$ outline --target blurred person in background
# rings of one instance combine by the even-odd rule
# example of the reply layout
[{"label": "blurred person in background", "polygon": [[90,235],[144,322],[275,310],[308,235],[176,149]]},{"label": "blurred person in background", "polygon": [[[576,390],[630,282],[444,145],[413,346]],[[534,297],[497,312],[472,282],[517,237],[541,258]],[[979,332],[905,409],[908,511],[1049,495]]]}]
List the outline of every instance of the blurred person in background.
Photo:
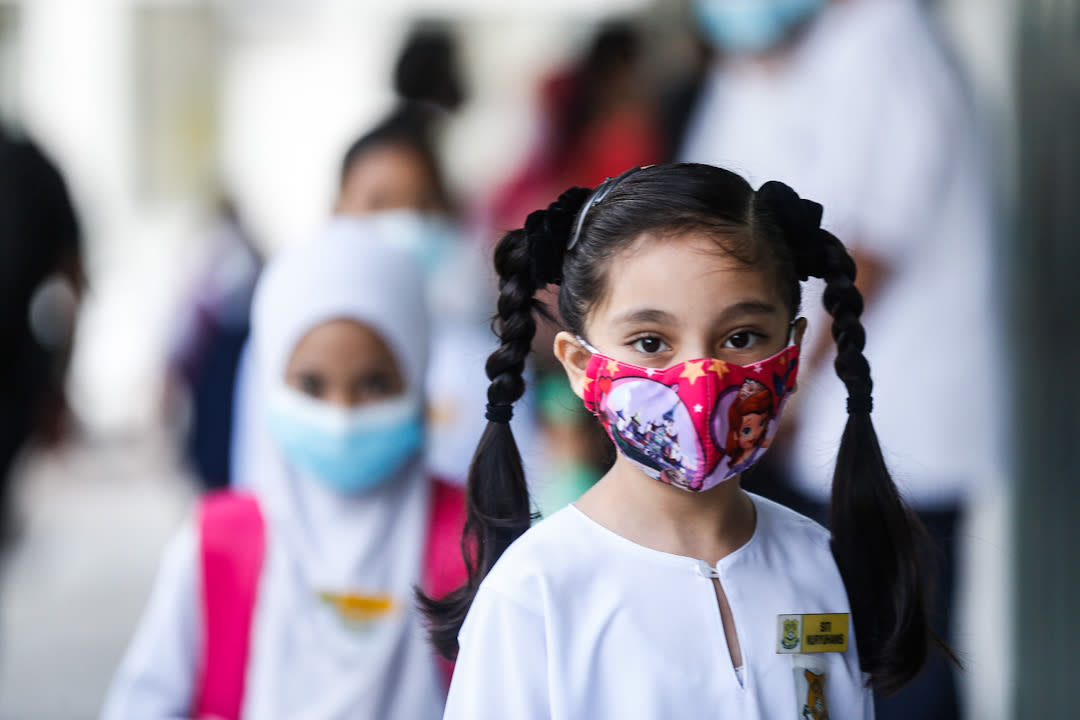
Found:
[{"label": "blurred person in background", "polygon": [[[566,186],[594,186],[632,166],[658,163],[664,155],[660,121],[644,80],[642,36],[630,20],[614,20],[599,25],[582,53],[569,67],[560,68],[542,80],[539,88],[540,132],[522,166],[496,194],[490,210],[491,222],[497,233],[524,225],[527,213],[552,201]],[[613,448],[594,419],[580,407],[551,351],[556,327],[541,319],[533,349],[537,366],[538,414],[544,451],[543,469],[533,488],[541,511],[547,515],[575,499],[599,478],[614,459]],[[543,289],[540,294],[554,308],[553,296]]]},{"label": "blurred person in background", "polygon": [[224,488],[231,484],[229,454],[232,433],[235,375],[248,335],[251,303],[256,281],[262,266],[262,259],[231,201],[223,198],[210,233],[207,258],[184,307],[169,365],[171,374],[189,393],[185,454],[205,489]]},{"label": "blurred person in background", "polygon": [[455,34],[449,25],[431,21],[420,21],[411,29],[399,53],[393,73],[393,86],[398,99],[397,107],[371,129],[351,143],[344,155],[334,212],[357,215],[396,210],[412,211],[429,218],[448,220],[454,216],[455,203],[447,187],[437,146],[444,123],[465,101]]},{"label": "blurred person in background", "polygon": [[[465,99],[464,86],[460,76],[455,38],[451,28],[441,23],[421,22],[409,33],[394,69],[394,84],[399,103],[381,121],[350,144],[344,154],[333,211],[334,215],[370,218],[384,226],[383,242],[406,250],[421,264],[432,317],[432,355],[427,381],[429,422],[428,461],[431,471],[448,480],[463,483],[474,446],[483,429],[481,417],[487,378],[474,361],[489,354],[495,342],[486,324],[493,310],[495,292],[483,251],[460,231],[454,198],[447,185],[437,145],[445,123]],[[248,426],[258,419],[235,417],[234,476],[246,477]],[[241,369],[237,392],[243,396],[251,378]]]},{"label": "blurred person in background", "polygon": [[572,185],[593,186],[629,167],[657,162],[662,158],[661,127],[650,97],[644,90],[642,38],[630,21],[612,21],[598,27],[581,56],[568,67],[559,69],[542,79],[538,90],[540,115],[539,133],[522,166],[496,194],[491,212],[493,226],[499,230],[521,226],[531,210],[550,201],[564,189]]},{"label": "blurred person in background", "polygon": [[69,422],[64,387],[80,296],[84,285],[79,224],[64,181],[55,165],[32,140],[15,137],[0,127],[0,535],[0,537],[0,541],[8,541],[11,531],[8,513],[8,480],[21,449],[32,438],[52,445],[64,439]]},{"label": "blurred person in background", "polygon": [[103,716],[108,720],[192,717],[239,718],[439,718],[445,697],[449,670],[429,649],[413,598],[414,586],[440,595],[464,578],[459,546],[465,496],[460,489],[433,479],[424,469],[424,384],[430,335],[421,272],[409,254],[387,247],[379,222],[336,217],[312,241],[295,246],[274,257],[258,284],[252,314],[251,369],[256,380],[249,398],[260,420],[253,446],[260,452],[245,483],[251,493],[215,493],[202,500],[196,518],[167,547],[149,605],[109,692]]},{"label": "blurred person in background", "polygon": [[487,379],[474,361],[487,355],[495,343],[487,324],[494,307],[494,290],[481,248],[462,233],[446,186],[434,141],[434,117],[428,107],[413,103],[402,105],[378,125],[353,143],[345,154],[335,211],[337,215],[369,218],[386,228],[387,243],[410,253],[422,267],[432,318],[432,360],[428,377],[430,426],[429,463],[433,471],[446,478],[463,483],[475,443],[484,428],[480,418]]},{"label": "blurred person in background", "polygon": [[[495,288],[483,242],[462,231],[456,199],[448,187],[438,147],[444,124],[466,99],[455,39],[450,26],[421,21],[408,36],[394,71],[395,88],[402,101],[388,117],[351,144],[344,156],[335,213],[371,217],[389,226],[391,243],[410,251],[423,266],[432,316],[432,360],[428,378],[429,423],[428,464],[433,472],[447,479],[463,483],[477,441],[483,430],[482,413],[488,379],[477,362],[492,351],[495,341],[487,322],[494,311]],[[525,413],[514,423],[527,438],[533,436],[531,418]],[[526,444],[522,452],[532,455]]]},{"label": "blurred person in background", "polygon": [[[992,288],[990,192],[969,97],[918,1],[908,0],[692,0],[692,13],[713,54],[681,121],[673,114],[675,127],[683,127],[677,158],[744,170],[755,182],[774,177],[799,188],[826,206],[824,225],[849,241],[866,307],[865,322],[874,358],[875,427],[885,441],[885,457],[906,499],[917,511],[944,553],[937,564],[933,617],[938,635],[949,636],[955,528],[970,494],[999,476],[1002,459],[995,442],[995,355]],[[803,389],[794,406],[796,427],[776,489],[786,502],[807,496],[823,520],[831,460],[843,427],[842,386],[831,376],[829,342],[811,337]],[[878,718],[954,718],[959,715],[955,679],[948,664],[937,657],[915,682],[896,697],[877,699]]]}]

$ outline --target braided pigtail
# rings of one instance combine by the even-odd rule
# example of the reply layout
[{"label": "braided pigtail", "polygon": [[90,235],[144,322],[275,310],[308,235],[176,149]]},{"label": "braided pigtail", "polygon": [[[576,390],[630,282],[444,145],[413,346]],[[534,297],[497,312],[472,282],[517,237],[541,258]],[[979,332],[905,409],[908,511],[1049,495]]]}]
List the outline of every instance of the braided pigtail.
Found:
[{"label": "braided pigtail", "polygon": [[573,219],[589,194],[589,189],[572,188],[546,209],[530,213],[523,228],[506,234],[496,246],[494,260],[499,279],[499,296],[493,326],[501,344],[487,359],[486,372],[491,382],[488,389],[487,424],[470,466],[467,487],[467,513],[461,547],[467,571],[466,584],[442,598],[432,598],[418,592],[419,602],[428,619],[432,644],[441,655],[452,660],[458,652],[458,633],[480,584],[507,547],[529,528],[533,515],[520,454],[510,427],[513,404],[525,393],[524,368],[536,330],[536,314],[550,317],[549,311],[535,296],[544,286],[562,281],[562,263],[572,229]]},{"label": "braided pigtail", "polygon": [[860,321],[864,300],[855,285],[856,265],[838,238],[820,227],[821,205],[799,198],[788,186],[772,181],[759,189],[753,206],[758,217],[771,217],[781,230],[799,280],[817,276],[825,280],[824,306],[832,318],[831,333],[838,349],[834,369],[848,391],[848,418],[841,440],[833,479],[831,507],[832,551],[845,584],[852,611],[862,670],[869,673],[875,689],[886,695],[896,692],[916,675],[926,661],[930,643],[935,641],[950,659],[956,661],[952,651],[935,637],[929,625],[922,558],[927,535],[917,517],[903,502],[885,464],[871,419],[873,386],[869,364],[863,353],[866,335]]}]

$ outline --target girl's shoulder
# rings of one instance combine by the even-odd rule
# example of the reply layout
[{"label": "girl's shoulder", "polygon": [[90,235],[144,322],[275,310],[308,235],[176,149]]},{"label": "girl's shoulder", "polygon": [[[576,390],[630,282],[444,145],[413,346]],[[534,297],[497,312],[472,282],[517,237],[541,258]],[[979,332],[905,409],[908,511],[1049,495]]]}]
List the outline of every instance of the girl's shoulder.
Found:
[{"label": "girl's shoulder", "polygon": [[483,581],[483,590],[518,599],[521,604],[539,609],[540,600],[552,586],[573,583],[575,579],[587,574],[594,568],[599,550],[589,536],[588,521],[578,508],[569,505],[538,522],[510,545]]},{"label": "girl's shoulder", "polygon": [[799,513],[791,508],[759,495],[748,493],[754,504],[757,514],[757,528],[755,535],[773,542],[778,542],[786,545],[808,543],[817,548],[829,549],[832,534],[816,521]]},{"label": "girl's shoulder", "polygon": [[498,563],[514,567],[528,567],[538,563],[544,565],[560,562],[560,558],[552,557],[553,553],[574,549],[581,549],[582,541],[581,534],[584,529],[582,512],[571,504],[538,521],[509,546]]},{"label": "girl's shoulder", "polygon": [[[481,594],[494,594],[541,614],[545,603],[558,602],[566,595],[578,596],[592,586],[632,575],[639,578],[659,577],[697,565],[699,561],[640,546],[597,523],[573,505],[568,505],[530,528],[505,551],[483,582]],[[752,539],[730,557],[729,563],[758,562],[764,557],[783,556],[807,566],[826,566],[832,563],[829,531],[813,520],[771,500],[751,494],[757,513],[757,523]]]}]

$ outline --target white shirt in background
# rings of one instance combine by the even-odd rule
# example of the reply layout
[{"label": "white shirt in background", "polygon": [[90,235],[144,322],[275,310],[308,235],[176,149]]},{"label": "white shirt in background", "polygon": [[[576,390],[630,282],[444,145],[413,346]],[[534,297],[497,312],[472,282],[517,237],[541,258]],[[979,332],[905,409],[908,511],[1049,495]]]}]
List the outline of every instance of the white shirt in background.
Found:
[{"label": "white shirt in background", "polygon": [[[873,420],[887,461],[900,488],[917,507],[947,506],[961,501],[974,484],[998,476],[1003,463],[997,429],[1000,400],[992,269],[992,220],[987,183],[969,98],[933,35],[923,11],[913,0],[855,0],[828,4],[790,54],[772,65],[728,63],[714,68],[684,142],[681,159],[720,165],[745,175],[754,187],[777,179],[824,206],[823,224],[846,244],[885,262],[890,276],[863,316],[874,388]],[[815,375],[800,377],[800,391],[795,400],[801,418],[791,463],[792,478],[805,492],[826,498],[846,415],[846,393],[829,362]],[[820,307],[820,281],[805,294],[803,306],[811,322],[809,342],[827,332],[830,320]]]}]

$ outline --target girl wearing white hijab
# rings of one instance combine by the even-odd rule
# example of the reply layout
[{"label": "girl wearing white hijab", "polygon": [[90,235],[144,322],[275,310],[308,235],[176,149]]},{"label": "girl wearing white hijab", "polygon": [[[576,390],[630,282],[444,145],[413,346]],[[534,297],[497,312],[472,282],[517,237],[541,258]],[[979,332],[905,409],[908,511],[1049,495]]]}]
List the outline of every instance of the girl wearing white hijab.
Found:
[{"label": "girl wearing white hijab", "polygon": [[[355,218],[335,218],[315,240],[289,249],[274,259],[260,281],[254,301],[251,344],[256,393],[245,399],[264,420],[255,439],[255,469],[247,481],[258,509],[207,525],[215,500],[203,501],[200,525],[185,528],[168,548],[148,608],[111,688],[103,716],[107,720],[207,717],[286,718],[435,718],[441,715],[447,685],[426,639],[413,599],[413,588],[430,574],[432,565],[460,554],[444,529],[448,506],[460,508],[462,493],[430,479],[422,468],[424,400],[423,383],[427,361],[428,328],[421,272],[407,255],[386,247],[377,225]],[[238,538],[263,519],[265,543],[242,543]],[[213,609],[225,586],[236,616]],[[237,552],[243,561],[222,571],[206,568]],[[255,568],[245,619],[242,577]],[[238,495],[228,494],[223,505],[236,510]]]}]

